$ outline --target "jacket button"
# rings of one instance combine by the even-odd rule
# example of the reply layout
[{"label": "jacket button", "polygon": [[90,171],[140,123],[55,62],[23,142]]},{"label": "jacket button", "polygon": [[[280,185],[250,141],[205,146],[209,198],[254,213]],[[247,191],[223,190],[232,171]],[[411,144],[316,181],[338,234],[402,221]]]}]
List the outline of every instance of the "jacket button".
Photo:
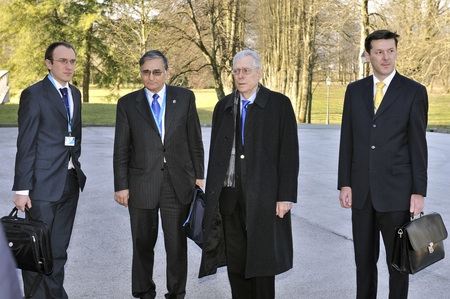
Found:
[{"label": "jacket button", "polygon": [[241,154],[240,159],[244,159],[245,157],[246,156],[242,155]]},{"label": "jacket button", "polygon": [[378,126],[375,124],[372,125],[374,129],[375,128]]},{"label": "jacket button", "polygon": [[377,147],[373,145],[371,147],[372,151],[373,150]]}]

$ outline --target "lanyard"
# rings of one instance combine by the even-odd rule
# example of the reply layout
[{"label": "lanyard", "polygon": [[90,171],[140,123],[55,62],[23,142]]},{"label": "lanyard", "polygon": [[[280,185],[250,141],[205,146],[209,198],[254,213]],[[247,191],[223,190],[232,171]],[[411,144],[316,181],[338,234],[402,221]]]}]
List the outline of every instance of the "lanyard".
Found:
[{"label": "lanyard", "polygon": [[[68,119],[68,129],[69,135],[72,131],[71,127],[72,123],[72,120],[70,114],[70,104],[69,95],[69,91],[67,91],[68,93],[68,105],[67,107],[64,103],[64,107],[65,106]],[[54,80],[51,75],[52,74],[48,74],[48,77],[49,79],[52,83],[58,92],[60,93],[60,92]],[[64,88],[63,86],[62,88]]]},{"label": "lanyard", "polygon": [[[163,136],[162,131],[162,122],[163,114],[165,113],[166,95],[166,91],[168,90],[165,90],[164,95],[162,101],[161,109],[159,114],[158,119],[151,108],[152,105],[151,104],[152,100],[151,100],[147,91],[146,89],[145,92],[150,108],[150,109],[155,120],[161,137]],[[161,123],[161,128],[160,126]]]}]

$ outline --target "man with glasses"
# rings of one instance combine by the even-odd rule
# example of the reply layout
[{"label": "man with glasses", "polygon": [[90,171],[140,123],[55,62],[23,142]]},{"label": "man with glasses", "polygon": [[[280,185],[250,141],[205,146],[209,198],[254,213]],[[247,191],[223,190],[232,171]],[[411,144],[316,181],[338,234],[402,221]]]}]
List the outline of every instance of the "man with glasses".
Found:
[{"label": "man with glasses", "polygon": [[118,100],[114,149],[114,171],[115,201],[129,209],[133,246],[132,279],[132,295],[138,298],[155,298],[156,294],[153,278],[154,250],[158,233],[158,210],[161,217],[167,260],[167,271],[166,275],[168,292],[165,298],[184,298],[187,278],[187,240],[183,224],[186,220],[196,185],[203,188],[204,162],[204,154],[200,124],[196,108],[194,92],[184,88],[166,85],[165,82],[169,76],[168,59],[159,51],[153,50],[144,54],[139,61],[141,77],[144,88],[124,96]]},{"label": "man with glasses", "polygon": [[[16,191],[13,201],[19,210],[24,211],[26,206],[30,209],[34,218],[44,221],[49,227],[51,231],[51,242],[53,258],[53,274],[43,276],[33,298],[68,298],[63,286],[64,274],[64,266],[67,260],[67,251],[72,231],[79,195],[79,189],[83,190],[86,178],[80,167],[79,159],[81,152],[81,94],[79,90],[69,83],[74,74],[76,62],[76,54],[72,45],[64,42],[56,42],[49,46],[45,54],[45,63],[49,73],[43,80],[25,89],[21,94],[18,115],[18,129],[17,150],[13,190]],[[25,294],[29,294],[37,277],[37,273],[28,271],[22,271]]]},{"label": "man with glasses", "polygon": [[299,168],[299,153],[296,120],[290,99],[259,84],[263,74],[260,56],[255,51],[245,50],[238,53],[233,59],[233,72],[237,90],[220,100],[215,107],[212,124],[211,143],[207,176],[205,216],[203,222],[205,239],[199,277],[216,273],[217,267],[226,265],[233,298],[275,298],[275,276],[292,268],[293,262],[293,250],[290,209],[297,200],[297,180]]}]

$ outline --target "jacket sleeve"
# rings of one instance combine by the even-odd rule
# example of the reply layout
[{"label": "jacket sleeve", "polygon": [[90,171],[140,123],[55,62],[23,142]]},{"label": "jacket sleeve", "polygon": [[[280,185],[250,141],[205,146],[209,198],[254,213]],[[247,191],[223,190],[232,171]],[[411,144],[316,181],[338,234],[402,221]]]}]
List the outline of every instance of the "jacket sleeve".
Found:
[{"label": "jacket sleeve", "polygon": [[279,178],[278,181],[278,201],[286,201],[296,203],[297,201],[298,182],[299,164],[299,156],[298,133],[296,119],[290,99],[286,98],[285,105],[281,106],[283,107],[280,130],[279,134],[280,138],[280,151],[278,167]]},{"label": "jacket sleeve", "polygon": [[37,136],[39,128],[40,117],[40,107],[37,100],[32,92],[28,88],[21,93],[18,115],[18,128],[19,132],[17,142],[17,150],[15,166],[15,173],[13,190],[33,190],[33,180],[35,164],[37,143]]},{"label": "jacket sleeve", "polygon": [[114,181],[114,185],[115,191],[121,191],[119,190],[129,189],[128,184],[128,171],[130,156],[130,129],[127,115],[123,104],[124,100],[120,98],[117,105],[116,120],[115,131],[114,150],[113,159]]},{"label": "jacket sleeve", "polygon": [[195,100],[195,96],[193,92],[189,90],[189,100],[188,123],[188,138],[190,155],[194,165],[195,171],[196,179],[204,179],[204,151],[202,139],[201,128],[196,106]]},{"label": "jacket sleeve", "polygon": [[351,169],[352,165],[353,143],[352,129],[351,112],[351,100],[349,88],[347,88],[344,101],[344,105],[341,124],[341,130],[340,143],[339,154],[338,177],[338,187],[339,191],[343,187],[351,187]]},{"label": "jacket sleeve", "polygon": [[428,157],[427,152],[426,129],[427,125],[428,99],[426,88],[422,85],[415,94],[411,108],[408,132],[408,146],[410,153],[412,168],[413,181],[412,188],[412,194],[418,194],[426,196],[427,186],[427,163]]}]

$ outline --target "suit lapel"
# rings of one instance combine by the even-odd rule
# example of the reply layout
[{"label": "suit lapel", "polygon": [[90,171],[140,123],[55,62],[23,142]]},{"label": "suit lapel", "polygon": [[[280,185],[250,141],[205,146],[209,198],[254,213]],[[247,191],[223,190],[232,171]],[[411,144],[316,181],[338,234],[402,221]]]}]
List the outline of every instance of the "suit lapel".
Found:
[{"label": "suit lapel", "polygon": [[56,89],[55,87],[48,78],[49,77],[45,77],[43,81],[43,88],[47,98],[51,104],[53,104],[66,120],[68,120],[67,112],[64,103],[60,94]]},{"label": "suit lapel", "polygon": [[172,86],[166,85],[166,97],[165,116],[164,120],[165,124],[165,130],[166,132],[170,131],[170,128],[172,124],[172,120],[177,118],[179,111],[179,104],[180,106],[179,100],[171,87]]},{"label": "suit lapel", "polygon": [[373,92],[373,75],[371,76],[366,78],[366,80],[364,82],[364,86],[362,92],[363,98],[367,108],[369,111],[369,115],[374,115],[374,111]]},{"label": "suit lapel", "polygon": [[79,120],[81,120],[81,118],[76,116],[81,115],[81,99],[75,91],[73,86],[69,84],[71,91],[73,102],[73,109],[72,126],[75,127],[78,125]]},{"label": "suit lapel", "polygon": [[375,118],[382,114],[399,96],[401,92],[401,77],[397,71],[396,73],[390,84],[386,93],[383,98],[383,99],[375,116]]},{"label": "suit lapel", "polygon": [[159,133],[159,131],[152,113],[145,91],[144,87],[138,94],[138,95],[136,99],[136,108],[138,111],[151,126],[151,127]]}]

